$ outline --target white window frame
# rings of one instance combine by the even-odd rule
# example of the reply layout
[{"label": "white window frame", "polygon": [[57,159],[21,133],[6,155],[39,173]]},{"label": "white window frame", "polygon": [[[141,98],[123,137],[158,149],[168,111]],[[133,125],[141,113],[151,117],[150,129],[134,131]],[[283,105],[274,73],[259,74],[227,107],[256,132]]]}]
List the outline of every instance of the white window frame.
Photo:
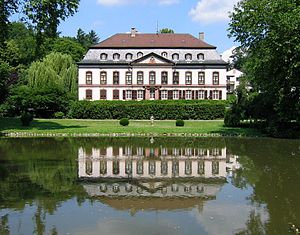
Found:
[{"label": "white window frame", "polygon": [[144,72],[142,71],[138,71],[137,74],[137,84],[139,85],[143,85],[144,83]]},{"label": "white window frame", "polygon": [[187,100],[191,100],[192,98],[192,91],[190,90],[186,90],[185,95],[185,99]]},{"label": "white window frame", "polygon": [[205,85],[205,72],[198,72],[198,85]]},{"label": "white window frame", "polygon": [[219,98],[219,91],[217,90],[213,90],[212,95],[212,99],[214,100],[218,100]]},{"label": "white window frame", "polygon": [[126,85],[132,85],[132,72],[126,72],[126,77],[125,75],[126,79]]},{"label": "white window frame", "polygon": [[188,72],[190,71],[186,72],[185,80],[185,84],[188,85],[192,85],[192,72]]},{"label": "white window frame", "polygon": [[199,90],[198,93],[198,97],[196,97],[200,100],[204,100],[205,98],[205,90]]},{"label": "white window frame", "polygon": [[173,98],[174,100],[178,100],[179,98],[179,90],[173,90]]},{"label": "white window frame", "polygon": [[144,90],[138,90],[137,93],[137,99],[139,100],[143,100],[144,98]]},{"label": "white window frame", "polygon": [[126,93],[126,100],[132,100],[132,90],[126,90],[125,95]]},{"label": "white window frame", "polygon": [[162,90],[161,93],[161,100],[167,100],[168,98],[168,91],[166,90]]}]

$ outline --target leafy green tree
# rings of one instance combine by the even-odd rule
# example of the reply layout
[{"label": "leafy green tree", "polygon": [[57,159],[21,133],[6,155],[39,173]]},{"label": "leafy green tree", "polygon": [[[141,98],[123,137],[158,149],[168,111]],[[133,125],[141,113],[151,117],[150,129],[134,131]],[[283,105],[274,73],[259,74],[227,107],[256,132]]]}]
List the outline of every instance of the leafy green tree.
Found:
[{"label": "leafy green tree", "polygon": [[159,33],[164,34],[174,34],[174,30],[168,28],[164,28],[160,30]]},{"label": "leafy green tree", "polygon": [[8,84],[10,72],[11,68],[7,62],[4,62],[0,60],[0,105],[5,100],[8,94]]},{"label": "leafy green tree", "polygon": [[88,48],[92,45],[98,44],[100,39],[94,30],[91,30],[87,35],[80,27],[77,32],[76,40],[85,48],[87,49]]},{"label": "leafy green tree", "polygon": [[253,86],[254,90],[259,91],[264,98],[265,102],[264,107],[268,111],[267,123],[277,123],[288,122],[298,119],[299,122],[300,104],[299,100],[300,94],[300,11],[300,2],[293,0],[246,0],[238,2],[231,16],[230,29],[229,27],[230,36],[235,38],[241,45],[241,49],[247,53],[245,60],[244,70],[247,78]]},{"label": "leafy green tree", "polygon": [[17,11],[18,7],[18,0],[1,0],[0,3],[0,47],[4,47],[4,43],[7,38],[8,34],[8,30],[9,18],[13,13]]},{"label": "leafy green tree", "polygon": [[67,92],[71,96],[75,99],[77,96],[77,67],[74,63],[70,55],[66,55],[59,53],[51,53],[42,60],[43,61],[33,63],[28,70],[28,75],[27,73],[28,81],[28,86],[34,89],[40,89],[42,88],[56,86]]}]

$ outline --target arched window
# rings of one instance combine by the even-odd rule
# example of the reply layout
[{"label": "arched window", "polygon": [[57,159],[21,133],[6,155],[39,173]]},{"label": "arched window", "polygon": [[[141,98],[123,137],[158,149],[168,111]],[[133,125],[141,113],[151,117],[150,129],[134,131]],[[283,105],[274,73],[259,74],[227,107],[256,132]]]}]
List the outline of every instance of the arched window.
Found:
[{"label": "arched window", "polygon": [[120,58],[120,54],[116,53],[114,53],[113,56],[113,60],[119,60]]},{"label": "arched window", "polygon": [[204,59],[204,54],[203,53],[199,53],[197,56],[197,59],[201,61],[205,60]]},{"label": "arched window", "polygon": [[213,72],[213,85],[219,85],[219,72]]},{"label": "arched window", "polygon": [[128,60],[132,60],[133,56],[133,54],[129,53],[128,52],[125,56],[125,59]]},{"label": "arched window", "polygon": [[107,83],[107,73],[103,71],[100,73],[100,84],[102,85],[106,85]]},{"label": "arched window", "polygon": [[185,60],[190,61],[192,60],[192,54],[188,53],[185,55]]},{"label": "arched window", "polygon": [[167,52],[163,52],[162,51],[161,56],[167,58],[168,55]]},{"label": "arched window", "polygon": [[107,60],[107,54],[105,53],[101,53],[100,58],[102,60]]},{"label": "arched window", "polygon": [[86,84],[90,85],[91,83],[92,85],[92,72],[88,71],[87,73],[86,71]]},{"label": "arched window", "polygon": [[143,57],[143,53],[142,52],[138,52],[137,54],[137,58],[139,58]]},{"label": "arched window", "polygon": [[178,53],[174,53],[172,56],[172,59],[175,60],[179,60],[179,54]]}]

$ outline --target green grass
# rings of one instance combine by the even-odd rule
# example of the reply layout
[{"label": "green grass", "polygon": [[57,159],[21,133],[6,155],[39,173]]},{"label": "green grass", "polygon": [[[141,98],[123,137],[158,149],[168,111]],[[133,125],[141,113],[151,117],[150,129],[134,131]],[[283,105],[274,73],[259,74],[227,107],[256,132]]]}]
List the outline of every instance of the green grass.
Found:
[{"label": "green grass", "polygon": [[184,127],[175,127],[175,120],[159,121],[161,120],[154,121],[154,125],[152,127],[150,120],[136,121],[138,120],[130,120],[129,126],[121,126],[118,120],[84,120],[64,119],[60,120],[56,119],[36,119],[32,122],[30,127],[22,127],[19,119],[13,118],[0,118],[0,129],[1,133],[20,133],[24,134],[28,133],[37,134],[66,134],[70,135],[75,134],[96,134],[94,133],[105,134],[121,133],[128,134],[154,134],[158,135],[173,134],[209,134],[232,135],[255,136],[263,136],[258,130],[247,128],[228,128],[223,126],[223,120],[203,121],[197,121],[187,120]]}]

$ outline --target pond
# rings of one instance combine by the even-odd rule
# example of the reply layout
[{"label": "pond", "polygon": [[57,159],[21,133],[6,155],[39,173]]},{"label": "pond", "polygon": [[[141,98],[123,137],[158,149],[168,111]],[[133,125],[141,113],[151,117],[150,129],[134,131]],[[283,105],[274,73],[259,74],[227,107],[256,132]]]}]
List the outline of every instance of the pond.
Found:
[{"label": "pond", "polygon": [[0,235],[33,234],[83,234],[87,235],[98,234],[126,235],[189,234],[279,234],[296,234],[296,228],[300,228],[300,140],[229,138],[91,138],[1,138],[0,143]]}]

